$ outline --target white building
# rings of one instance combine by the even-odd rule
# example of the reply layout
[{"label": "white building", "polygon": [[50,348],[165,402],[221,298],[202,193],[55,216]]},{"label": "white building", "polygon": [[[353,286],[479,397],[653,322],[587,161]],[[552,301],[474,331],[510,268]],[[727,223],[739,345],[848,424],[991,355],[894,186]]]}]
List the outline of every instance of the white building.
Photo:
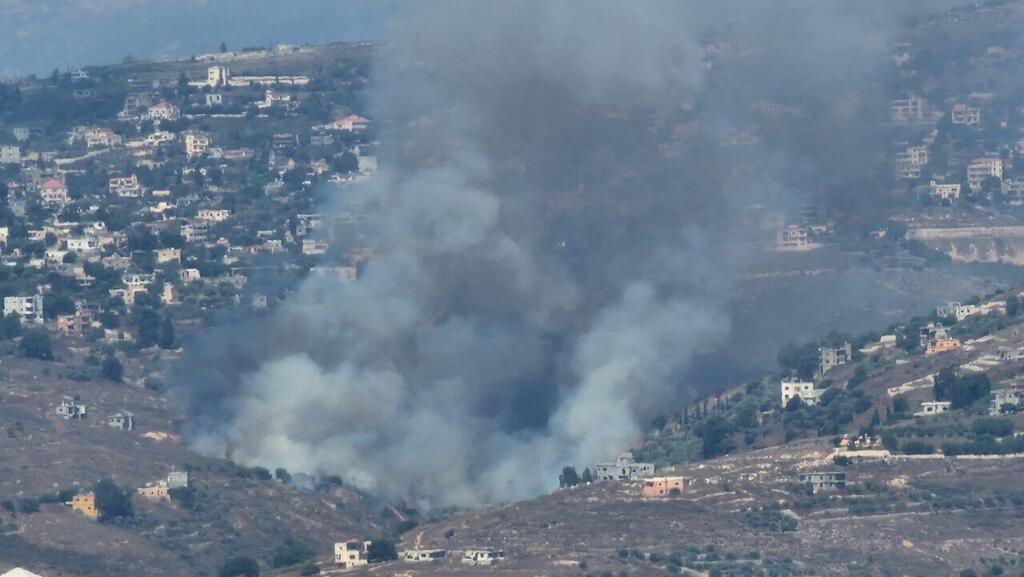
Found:
[{"label": "white building", "polygon": [[85,236],[81,237],[70,237],[66,240],[67,250],[78,254],[83,254],[94,253],[100,249],[100,243],[98,237]]},{"label": "white building", "polygon": [[627,452],[619,455],[614,463],[599,463],[594,466],[594,476],[597,480],[604,481],[612,480],[627,481],[651,477],[654,475],[655,467],[653,463],[642,463],[636,462],[632,454]]},{"label": "white building", "polygon": [[227,209],[199,209],[196,216],[197,220],[213,222],[223,222],[229,219],[231,215],[231,211]]},{"label": "white building", "polygon": [[175,138],[175,134],[167,131],[155,131],[153,134],[147,135],[144,141],[146,146],[158,146],[161,144],[172,142]]},{"label": "white building", "polygon": [[895,99],[890,102],[890,110],[892,121],[899,124],[909,124],[921,122],[927,120],[928,116],[928,107],[923,98],[916,96],[911,96],[904,99]]},{"label": "white building", "polygon": [[4,298],[4,316],[15,314],[19,315],[22,325],[33,324],[40,325],[44,324],[43,307],[43,296],[38,294],[33,296],[23,297],[12,296]]},{"label": "white building", "polygon": [[147,118],[156,121],[162,120],[171,121],[179,120],[181,115],[179,107],[173,104],[166,102],[160,102],[150,107],[147,111]]},{"label": "white building", "polygon": [[212,66],[208,68],[206,85],[212,87],[217,87],[226,86],[230,77],[230,71],[227,67],[219,66]]},{"label": "white building", "polygon": [[174,262],[180,263],[181,255],[181,250],[176,248],[167,248],[163,249],[159,249],[155,250],[156,262],[159,264]]},{"label": "white building", "polygon": [[212,107],[219,106],[223,104],[223,95],[220,93],[209,93],[205,95],[205,101],[206,107]]},{"label": "white building", "polygon": [[942,201],[948,201],[952,202],[959,199],[961,192],[961,185],[957,183],[948,184],[931,181],[929,187],[929,193],[932,198]]},{"label": "white building", "polygon": [[108,188],[110,193],[121,197],[130,198],[139,198],[142,194],[142,188],[137,176],[133,175],[126,177],[115,177],[109,179]]},{"label": "white building", "polygon": [[920,417],[937,415],[948,412],[951,407],[951,402],[947,401],[926,401],[921,403],[921,409],[913,414]]},{"label": "white building", "polygon": [[334,550],[335,564],[345,569],[368,565],[368,551],[372,541],[349,540],[344,542],[335,543]]},{"label": "white building", "polygon": [[187,283],[197,281],[201,279],[201,275],[199,270],[195,268],[184,268],[179,271],[179,280]]},{"label": "white building", "polygon": [[786,407],[793,398],[798,398],[806,405],[816,405],[824,391],[823,389],[816,389],[813,382],[783,380],[780,384],[781,400],[782,407]]},{"label": "white building", "polygon": [[0,147],[0,164],[21,164],[21,151],[19,146],[4,145]]},{"label": "white building", "polygon": [[188,157],[194,157],[206,154],[209,150],[211,143],[210,137],[206,134],[195,132],[188,132],[185,137],[185,151]]},{"label": "white building", "polygon": [[69,201],[68,188],[64,182],[54,179],[49,179],[40,185],[40,196],[41,202],[45,205],[61,205],[65,204]]},{"label": "white building", "polygon": [[462,560],[462,564],[477,566],[490,566],[504,560],[504,554],[502,551],[493,549],[482,549],[478,550],[465,550]]},{"label": "white building", "polygon": [[984,182],[987,178],[992,177],[1001,181],[1003,176],[1003,161],[998,157],[983,157],[971,161],[968,166],[967,175],[968,185],[973,192],[981,189]]},{"label": "white building", "polygon": [[896,161],[897,173],[900,178],[911,180],[922,177],[922,170],[927,164],[929,160],[929,155],[927,147],[923,146],[908,147],[905,151],[897,154]]},{"label": "white building", "polygon": [[442,561],[445,557],[446,551],[443,549],[410,549],[401,552],[400,557],[404,562],[417,563],[425,563]]},{"label": "white building", "polygon": [[977,126],[981,123],[981,108],[973,107],[961,103],[954,106],[951,111],[951,120],[954,125]]},{"label": "white building", "polygon": [[117,146],[121,144],[123,140],[121,136],[115,133],[110,128],[89,128],[84,131],[83,137],[88,148],[107,147],[107,148]]},{"label": "white building", "polygon": [[803,251],[818,248],[822,245],[813,241],[809,228],[796,225],[788,225],[777,230],[775,248],[780,251]]},{"label": "white building", "polygon": [[1024,386],[1020,385],[1013,385],[1002,389],[993,390],[989,411],[992,416],[1001,414],[1004,405],[1012,405],[1019,408],[1024,398]]}]

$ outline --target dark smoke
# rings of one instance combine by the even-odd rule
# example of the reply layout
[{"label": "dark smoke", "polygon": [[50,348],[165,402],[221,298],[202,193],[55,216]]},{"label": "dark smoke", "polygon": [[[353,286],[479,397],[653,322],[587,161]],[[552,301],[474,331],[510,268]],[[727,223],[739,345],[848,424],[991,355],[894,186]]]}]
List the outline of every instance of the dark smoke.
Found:
[{"label": "dark smoke", "polygon": [[[198,450],[250,464],[341,474],[362,488],[432,506],[461,506],[526,497],[549,489],[563,463],[590,464],[613,456],[637,441],[647,420],[700,386],[686,379],[693,357],[723,343],[729,331],[728,304],[736,277],[750,257],[747,207],[757,203],[776,208],[816,202],[858,215],[859,204],[846,202],[854,176],[879,163],[879,136],[864,128],[884,104],[870,87],[898,16],[879,2],[854,10],[837,3],[731,1],[708,7],[668,0],[451,1],[426,2],[401,19],[377,67],[374,119],[395,129],[382,144],[382,171],[360,188],[337,191],[322,209],[328,213],[358,202],[374,205],[369,244],[377,251],[358,281],[346,284],[311,277],[271,319],[225,329],[193,347],[181,381],[190,398],[190,441]],[[765,127],[758,143],[740,150],[723,145],[723,137],[754,125]],[[719,65],[709,45],[721,50]]]}]

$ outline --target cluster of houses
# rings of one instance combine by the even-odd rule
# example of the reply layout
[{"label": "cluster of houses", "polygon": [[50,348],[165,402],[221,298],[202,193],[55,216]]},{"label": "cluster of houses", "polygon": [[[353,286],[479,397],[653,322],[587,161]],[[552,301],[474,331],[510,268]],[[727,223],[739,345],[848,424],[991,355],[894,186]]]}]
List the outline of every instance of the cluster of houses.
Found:
[{"label": "cluster of houses", "polygon": [[[340,569],[350,569],[368,565],[370,561],[370,552],[372,541],[353,539],[334,544],[334,563]],[[465,565],[476,566],[492,566],[504,560],[505,556],[503,551],[492,548],[464,550],[460,562]],[[447,557],[448,552],[444,549],[430,549],[414,548],[401,551],[398,556],[401,561],[407,563],[432,563],[444,561]]]},{"label": "cluster of houses", "polygon": [[[816,406],[826,390],[818,387],[814,381],[805,381],[787,377],[780,382],[780,403],[784,408],[797,398],[803,405]],[[815,376],[818,381],[823,380],[829,372],[837,367],[851,363],[853,359],[853,348],[850,342],[846,341],[838,345],[824,344],[818,347],[819,361]]]},{"label": "cluster of houses", "polygon": [[988,154],[950,158],[941,166],[934,164],[933,149],[937,145],[941,121],[948,120],[950,126],[964,130],[980,130],[985,108],[995,97],[991,94],[974,93],[967,98],[949,103],[945,106],[934,106],[918,94],[890,101],[890,117],[895,125],[913,126],[932,129],[919,142],[897,142],[893,159],[896,176],[906,181],[917,182],[927,179],[929,184],[918,187],[935,201],[948,204],[959,200],[964,193],[981,194],[999,193],[1006,196],[1011,204],[1024,204],[1024,178],[1006,176],[1008,150],[1024,151],[1024,139],[993,149]]},{"label": "cluster of houses", "polygon": [[[245,75],[218,64],[211,66],[184,91],[176,80],[95,79],[85,71],[71,75],[69,83],[37,79],[24,90],[48,91],[59,97],[65,92],[86,105],[98,95],[123,94],[123,106],[109,117],[91,115],[88,125],[71,120],[62,130],[28,120],[0,125],[0,178],[11,220],[0,228],[0,265],[62,275],[77,287],[69,308],[66,288],[56,289],[47,282],[27,290],[23,287],[5,292],[4,316],[17,315],[22,325],[113,344],[138,340],[126,322],[112,327],[111,316],[123,318],[144,294],[146,306],[216,308],[246,303],[259,311],[277,302],[247,287],[250,271],[272,269],[286,259],[318,262],[331,251],[337,232],[366,221],[365,207],[358,205],[339,215],[323,215],[309,210],[297,197],[328,182],[340,186],[368,178],[377,167],[371,121],[336,103],[329,111],[334,120],[310,117],[302,130],[311,77],[296,75]],[[374,252],[368,247],[358,247],[334,256],[331,264],[313,271],[347,283]],[[280,207],[272,220],[248,213],[235,199],[244,194],[265,196]],[[274,134],[240,141],[236,135],[249,133],[249,125],[260,135],[270,126]],[[210,129],[209,119],[216,118],[218,128]],[[276,118],[287,118],[278,131]]]},{"label": "cluster of houses", "polygon": [[[65,420],[82,420],[87,418],[87,406],[74,398],[65,396],[56,406],[54,410],[57,416]],[[126,411],[122,411],[106,417],[105,423],[108,427],[120,430],[129,431],[133,430],[135,425],[134,413]]]},{"label": "cluster of houses", "polygon": [[[171,502],[170,490],[180,488],[188,488],[190,483],[189,473],[185,471],[172,471],[165,478],[138,488],[135,492],[141,497],[152,502]],[[90,490],[73,495],[70,501],[64,504],[74,511],[94,521],[99,519],[100,511],[97,505],[95,493]]]}]

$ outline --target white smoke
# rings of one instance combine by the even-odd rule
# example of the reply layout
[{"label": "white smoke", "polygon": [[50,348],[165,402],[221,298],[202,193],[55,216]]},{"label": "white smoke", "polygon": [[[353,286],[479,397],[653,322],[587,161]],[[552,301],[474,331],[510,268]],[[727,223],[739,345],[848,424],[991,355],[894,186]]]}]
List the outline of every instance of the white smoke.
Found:
[{"label": "white smoke", "polygon": [[[234,330],[199,348],[188,383],[192,395],[191,438],[196,449],[250,464],[314,473],[339,474],[365,490],[430,506],[465,506],[528,497],[551,489],[563,464],[585,466],[613,457],[638,441],[645,423],[685,392],[684,374],[695,353],[719,341],[726,334],[730,247],[705,240],[709,230],[728,237],[731,200],[711,178],[695,186],[672,176],[632,181],[614,173],[613,139],[621,137],[611,119],[627,118],[642,138],[652,120],[677,115],[702,87],[702,53],[686,4],[668,0],[520,1],[429,1],[400,25],[378,68],[375,116],[400,125],[381,155],[383,170],[359,193],[381,205],[371,224],[376,254],[357,281],[346,284],[311,277],[265,324]],[[558,240],[566,231],[544,218],[553,198],[584,178],[600,193],[578,187],[595,211],[609,214],[563,255]],[[617,211],[640,206],[624,242],[610,242],[621,224]],[[653,168],[669,164],[653,145],[638,158]],[[616,254],[600,252],[605,246],[629,246]]]}]

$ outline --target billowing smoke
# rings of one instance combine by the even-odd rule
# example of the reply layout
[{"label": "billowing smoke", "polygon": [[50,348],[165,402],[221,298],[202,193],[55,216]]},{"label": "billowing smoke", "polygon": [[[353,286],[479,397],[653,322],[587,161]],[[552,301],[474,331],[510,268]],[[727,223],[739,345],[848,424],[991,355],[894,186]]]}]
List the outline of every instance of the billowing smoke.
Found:
[{"label": "billowing smoke", "polygon": [[[734,216],[738,208],[762,198],[752,181],[783,182],[778,166],[801,154],[790,145],[799,132],[782,130],[757,150],[770,160],[755,174],[720,144],[722,134],[743,123],[758,99],[811,101],[810,112],[847,127],[862,117],[863,104],[845,98],[854,83],[835,73],[824,79],[814,74],[837,64],[854,73],[866,68],[856,34],[876,23],[787,2],[700,10],[673,0],[530,0],[515,2],[468,0],[427,2],[399,23],[377,66],[372,116],[383,126],[382,169],[369,183],[329,193],[325,214],[358,203],[371,205],[368,244],[376,251],[357,280],[347,283],[311,276],[271,318],[221,330],[193,346],[180,380],[189,395],[191,443],[202,452],[229,456],[239,462],[306,472],[339,474],[364,489],[429,506],[461,506],[526,497],[550,489],[562,464],[588,465],[613,457],[639,440],[644,423],[695,387],[685,378],[693,356],[722,342],[728,333],[727,302],[745,238]],[[741,37],[762,38],[779,13],[800,16],[777,29],[776,52],[754,54],[745,69],[724,72],[711,84],[701,35],[715,25],[728,31],[739,15]],[[819,59],[817,48],[838,42],[829,63]],[[864,42],[873,57],[883,41]],[[796,31],[815,30],[808,45]],[[879,148],[858,145],[859,154],[874,154]],[[823,24],[843,35],[826,34]]]}]

